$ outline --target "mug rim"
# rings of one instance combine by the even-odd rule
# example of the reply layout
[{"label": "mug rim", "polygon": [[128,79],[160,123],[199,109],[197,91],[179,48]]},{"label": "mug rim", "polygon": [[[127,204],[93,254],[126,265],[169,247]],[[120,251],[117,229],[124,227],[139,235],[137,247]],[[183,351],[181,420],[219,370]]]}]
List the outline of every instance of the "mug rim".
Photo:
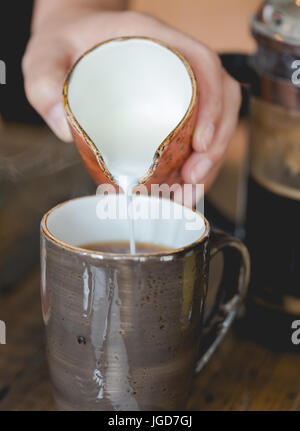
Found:
[{"label": "mug rim", "polygon": [[139,179],[139,184],[145,184],[152,175],[163,152],[167,147],[173,137],[181,128],[185,124],[192,114],[196,106],[197,100],[197,84],[194,72],[189,62],[177,49],[172,47],[168,44],[158,39],[145,36],[136,36],[123,36],[109,39],[96,44],[84,52],[75,62],[71,67],[66,76],[63,86],[63,101],[64,107],[67,117],[71,124],[84,140],[92,151],[99,165],[102,169],[105,175],[114,185],[118,186],[118,185],[113,176],[107,167],[105,162],[100,152],[92,140],[76,119],[70,107],[68,97],[69,83],[72,75],[78,63],[91,52],[95,50],[101,46],[111,42],[119,42],[136,39],[139,40],[149,41],[159,45],[169,50],[181,60],[191,80],[192,93],[189,105],[185,113],[179,122],[159,145],[153,155],[152,162],[144,176]]},{"label": "mug rim", "polygon": [[[150,252],[139,253],[133,254],[104,252],[92,250],[72,245],[60,240],[54,235],[50,231],[47,225],[47,222],[49,215],[64,205],[68,204],[70,202],[91,198],[97,198],[97,195],[80,196],[73,199],[69,199],[56,205],[46,212],[42,218],[41,223],[41,230],[43,235],[57,246],[68,250],[77,254],[84,254],[99,258],[101,259],[106,258],[121,260],[142,260],[152,258],[160,258],[177,255],[188,252],[192,249],[198,246],[208,239],[211,229],[210,224],[203,214],[196,210],[184,205],[171,201],[186,208],[200,216],[204,223],[205,229],[201,237],[197,240],[183,247],[166,251]],[[170,201],[167,198],[162,197],[158,199]],[[148,198],[152,198],[148,196]]]}]

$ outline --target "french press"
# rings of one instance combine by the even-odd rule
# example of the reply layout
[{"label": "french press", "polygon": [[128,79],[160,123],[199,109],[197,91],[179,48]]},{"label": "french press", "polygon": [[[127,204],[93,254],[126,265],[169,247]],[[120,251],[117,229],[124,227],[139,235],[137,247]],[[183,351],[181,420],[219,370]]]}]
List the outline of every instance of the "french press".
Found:
[{"label": "french press", "polygon": [[251,24],[252,33],[257,43],[257,52],[252,56],[247,58],[247,67],[239,67],[238,56],[224,57],[230,70],[240,80],[248,80],[250,92],[249,103],[250,129],[250,144],[248,190],[245,229],[245,241],[251,254],[252,268],[250,295],[254,301],[270,309],[279,310],[290,315],[300,316],[300,0],[273,0],[264,2],[252,19]]}]

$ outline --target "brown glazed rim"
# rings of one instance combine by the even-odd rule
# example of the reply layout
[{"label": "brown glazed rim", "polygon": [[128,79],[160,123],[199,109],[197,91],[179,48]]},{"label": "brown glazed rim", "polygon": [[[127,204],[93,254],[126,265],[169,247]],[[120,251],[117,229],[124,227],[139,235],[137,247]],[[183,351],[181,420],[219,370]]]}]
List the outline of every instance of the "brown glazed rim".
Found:
[{"label": "brown glazed rim", "polygon": [[[185,254],[197,246],[203,243],[208,237],[210,233],[210,225],[206,218],[198,211],[190,208],[185,205],[181,205],[196,213],[202,218],[205,226],[205,230],[202,236],[197,240],[184,247],[167,251],[148,253],[138,253],[133,255],[129,254],[101,252],[90,250],[76,246],[73,246],[58,239],[52,234],[50,232],[47,226],[47,222],[49,215],[67,203],[97,196],[91,195],[93,196],[85,196],[65,201],[51,208],[43,217],[41,223],[41,229],[46,238],[54,243],[58,246],[80,254],[87,254],[93,256],[100,256],[114,259],[133,260],[137,260],[145,258],[158,258],[166,256],[172,256],[181,254]],[[167,200],[166,198],[161,198]]]},{"label": "brown glazed rim", "polygon": [[182,126],[190,117],[196,104],[197,96],[197,87],[195,75],[189,63],[179,51],[165,43],[156,39],[144,36],[125,36],[123,37],[113,38],[99,43],[83,53],[72,66],[67,75],[63,87],[63,100],[66,113],[69,120],[72,125],[83,138],[93,152],[106,177],[115,185],[117,185],[116,181],[108,169],[104,160],[100,153],[91,139],[78,122],[73,114],[68,101],[68,87],[73,72],[78,63],[88,54],[99,47],[110,42],[121,41],[126,41],[132,39],[140,39],[150,41],[160,45],[166,48],[175,54],[183,63],[190,77],[192,88],[192,96],[187,110],[182,119],[158,147],[154,155],[153,160],[145,176],[139,179],[139,184],[144,184],[151,176],[156,167],[159,159],[173,137]]}]

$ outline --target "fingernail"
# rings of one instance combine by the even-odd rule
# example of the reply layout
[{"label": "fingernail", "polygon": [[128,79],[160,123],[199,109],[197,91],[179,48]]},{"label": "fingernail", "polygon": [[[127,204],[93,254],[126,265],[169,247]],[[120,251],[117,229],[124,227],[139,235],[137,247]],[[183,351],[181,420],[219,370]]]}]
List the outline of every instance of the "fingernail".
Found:
[{"label": "fingernail", "polygon": [[62,103],[58,103],[51,109],[46,119],[47,123],[51,129],[55,132],[60,139],[64,141],[72,141],[72,137],[67,121],[65,112]]},{"label": "fingernail", "polygon": [[211,142],[214,135],[215,129],[214,123],[210,123],[206,128],[200,127],[200,128],[196,130],[195,135],[196,146],[198,151],[206,151]]},{"label": "fingernail", "polygon": [[212,166],[212,162],[208,157],[204,156],[195,164],[191,171],[191,179],[193,183],[193,184],[200,183],[200,182],[207,174],[211,168]]},{"label": "fingernail", "polygon": [[192,168],[190,175],[191,177],[191,181],[192,185],[196,185],[197,183],[196,174],[195,176],[195,172]]}]

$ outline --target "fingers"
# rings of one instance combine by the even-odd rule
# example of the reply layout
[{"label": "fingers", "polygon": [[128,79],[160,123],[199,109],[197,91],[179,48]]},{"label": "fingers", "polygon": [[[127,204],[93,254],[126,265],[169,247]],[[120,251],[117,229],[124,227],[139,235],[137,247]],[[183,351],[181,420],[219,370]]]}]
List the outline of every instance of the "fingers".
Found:
[{"label": "fingers", "polygon": [[198,184],[202,183],[209,172],[213,168],[213,164],[211,159],[207,153],[201,153],[193,152],[182,168],[182,176],[185,182],[189,184]]},{"label": "fingers", "polygon": [[241,103],[241,92],[240,85],[230,76],[224,71],[224,88],[223,111],[218,130],[216,132],[214,141],[208,150],[208,154],[211,158],[214,164],[222,160],[235,130],[237,125],[239,111]]},{"label": "fingers", "polygon": [[219,58],[215,53],[204,46],[197,44],[198,49],[193,51],[194,59],[192,64],[196,77],[198,89],[198,116],[195,130],[193,138],[193,147],[195,151],[205,151],[209,148],[219,124],[220,119],[223,109],[223,80],[221,64]]},{"label": "fingers", "polygon": [[174,201],[180,204],[182,204],[188,207],[193,208],[198,201],[203,197],[204,193],[204,188],[199,185],[185,184],[184,187],[178,187],[178,188],[174,193]]},{"label": "fingers", "polygon": [[236,81],[232,78],[224,71],[222,81],[223,88],[222,105],[222,112],[211,144],[206,151],[199,150],[192,153],[192,154],[183,167],[182,172],[182,177],[186,183],[197,184],[204,183],[207,191],[208,184],[210,185],[217,172],[216,167],[220,166],[231,138],[235,130],[238,118],[238,114],[241,101],[241,97],[240,88]]},{"label": "fingers", "polygon": [[71,133],[67,122],[62,100],[62,88],[66,72],[70,66],[71,62],[71,55],[70,48],[57,41],[51,40],[44,44],[42,40],[36,40],[33,38],[29,43],[24,57],[22,62],[22,66],[24,77],[24,83],[26,95],[30,103],[37,111],[57,136],[64,141],[72,141]]}]

